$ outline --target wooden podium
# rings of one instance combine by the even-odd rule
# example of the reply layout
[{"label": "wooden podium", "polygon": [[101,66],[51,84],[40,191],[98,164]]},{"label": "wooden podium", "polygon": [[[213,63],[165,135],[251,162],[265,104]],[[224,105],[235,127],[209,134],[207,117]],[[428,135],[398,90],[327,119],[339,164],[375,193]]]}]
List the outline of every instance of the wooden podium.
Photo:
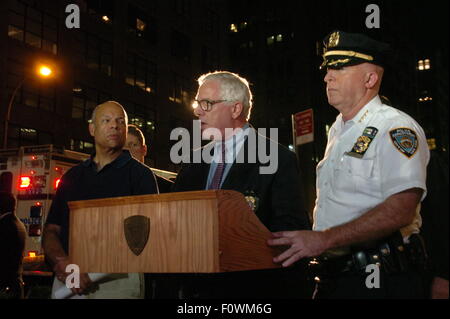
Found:
[{"label": "wooden podium", "polygon": [[[272,258],[281,252],[266,245],[266,240],[272,236],[269,231],[254,214],[241,193],[228,190],[214,190],[122,197],[70,202],[70,218],[69,255],[71,262],[79,266],[81,272],[100,273],[209,273],[277,268],[281,267],[273,263]],[[148,239],[143,248],[146,231]],[[134,219],[131,225],[124,226]]]}]

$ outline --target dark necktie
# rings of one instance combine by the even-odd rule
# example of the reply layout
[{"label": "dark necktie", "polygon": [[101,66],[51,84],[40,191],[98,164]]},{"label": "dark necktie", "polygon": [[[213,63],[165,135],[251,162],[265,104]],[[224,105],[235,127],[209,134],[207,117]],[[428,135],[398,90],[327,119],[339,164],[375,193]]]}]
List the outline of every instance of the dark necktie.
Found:
[{"label": "dark necktie", "polygon": [[219,163],[218,163],[211,182],[208,188],[209,189],[220,189],[220,186],[224,171],[225,165],[225,144],[223,141],[221,147],[222,145],[221,157]]}]

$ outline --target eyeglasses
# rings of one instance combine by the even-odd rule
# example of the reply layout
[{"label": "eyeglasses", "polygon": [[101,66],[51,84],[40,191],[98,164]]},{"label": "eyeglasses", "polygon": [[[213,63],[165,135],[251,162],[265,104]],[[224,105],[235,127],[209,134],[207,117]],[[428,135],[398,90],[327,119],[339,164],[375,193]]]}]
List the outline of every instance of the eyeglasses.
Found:
[{"label": "eyeglasses", "polygon": [[220,100],[212,101],[204,99],[205,100],[194,100],[192,107],[195,109],[200,106],[201,109],[207,112],[212,110],[213,105],[223,102],[226,102],[230,100]]}]

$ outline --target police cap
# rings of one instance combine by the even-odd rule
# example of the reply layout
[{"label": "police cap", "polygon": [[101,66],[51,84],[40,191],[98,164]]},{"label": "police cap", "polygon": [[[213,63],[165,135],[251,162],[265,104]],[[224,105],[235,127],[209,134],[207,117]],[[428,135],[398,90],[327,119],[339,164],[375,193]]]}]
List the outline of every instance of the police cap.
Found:
[{"label": "police cap", "polygon": [[390,50],[390,46],[386,43],[377,41],[363,34],[355,33],[350,33],[339,31],[332,31],[324,40],[324,51],[323,58],[324,60],[320,68],[332,68],[337,69],[346,66],[361,64],[366,62],[379,65],[383,67],[386,66],[388,58],[388,53]]}]

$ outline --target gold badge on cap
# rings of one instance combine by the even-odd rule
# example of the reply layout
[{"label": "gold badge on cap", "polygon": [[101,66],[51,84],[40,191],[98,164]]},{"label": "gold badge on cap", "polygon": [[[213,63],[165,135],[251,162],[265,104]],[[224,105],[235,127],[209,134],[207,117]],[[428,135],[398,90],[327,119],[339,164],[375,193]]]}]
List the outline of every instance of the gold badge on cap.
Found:
[{"label": "gold badge on cap", "polygon": [[339,44],[340,36],[339,32],[334,32],[330,35],[328,43],[328,48],[332,47],[336,47]]}]

